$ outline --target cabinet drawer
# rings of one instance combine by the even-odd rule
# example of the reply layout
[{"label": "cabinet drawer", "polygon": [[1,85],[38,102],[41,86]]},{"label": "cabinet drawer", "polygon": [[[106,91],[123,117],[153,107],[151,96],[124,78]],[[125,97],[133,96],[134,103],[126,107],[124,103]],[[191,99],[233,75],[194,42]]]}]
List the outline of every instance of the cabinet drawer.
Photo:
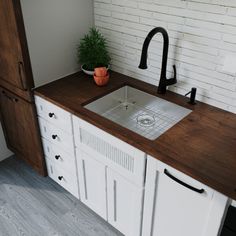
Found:
[{"label": "cabinet drawer", "polygon": [[73,115],[73,121],[75,140],[75,145],[80,149],[87,153],[90,157],[94,158],[103,163],[120,174],[131,182],[141,187],[144,183],[145,166],[146,160],[146,155],[145,153],[102,130],[79,118]]},{"label": "cabinet drawer", "polygon": [[75,171],[76,167],[75,160],[75,156],[66,152],[57,146],[52,144],[52,143],[47,140],[43,138],[42,139],[42,140],[44,151],[45,156],[55,162],[58,167],[61,168],[68,170],[66,171],[71,171],[71,170]]},{"label": "cabinet drawer", "polygon": [[76,197],[78,198],[79,196],[78,189],[78,185],[76,171],[72,171],[68,172],[63,169],[58,167],[55,163],[55,162],[51,160],[48,158],[46,158],[46,162],[47,166],[48,176],[51,178],[60,185],[75,196]]},{"label": "cabinet drawer", "polygon": [[67,152],[73,155],[74,153],[74,149],[73,138],[72,134],[67,133],[43,119],[39,117],[39,123],[42,137],[48,140],[53,144],[58,146]]},{"label": "cabinet drawer", "polygon": [[67,132],[72,133],[71,114],[68,112],[38,96],[35,96],[35,100],[38,116],[39,116],[48,121],[54,125],[66,131]]}]

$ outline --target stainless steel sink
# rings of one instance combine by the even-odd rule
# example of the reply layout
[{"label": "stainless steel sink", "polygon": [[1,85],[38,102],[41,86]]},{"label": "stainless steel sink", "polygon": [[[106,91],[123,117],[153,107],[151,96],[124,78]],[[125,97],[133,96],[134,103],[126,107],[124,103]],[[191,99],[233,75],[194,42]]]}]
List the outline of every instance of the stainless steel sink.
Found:
[{"label": "stainless steel sink", "polygon": [[133,88],[129,86],[125,86],[115,91],[84,106],[85,108],[98,114],[104,117],[145,137],[149,139],[154,140],[189,114],[191,110],[185,108],[157,97],[149,94],[137,89]]}]

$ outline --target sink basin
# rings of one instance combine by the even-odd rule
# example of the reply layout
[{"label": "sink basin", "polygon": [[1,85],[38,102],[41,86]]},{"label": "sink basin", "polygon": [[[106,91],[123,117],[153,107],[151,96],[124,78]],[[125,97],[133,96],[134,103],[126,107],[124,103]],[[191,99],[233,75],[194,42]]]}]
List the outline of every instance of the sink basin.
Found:
[{"label": "sink basin", "polygon": [[189,114],[191,113],[191,110],[185,108],[157,97],[149,94],[142,91],[129,86],[125,86],[100,98],[84,106],[85,108],[98,114],[106,118],[151,140],[154,140]]}]

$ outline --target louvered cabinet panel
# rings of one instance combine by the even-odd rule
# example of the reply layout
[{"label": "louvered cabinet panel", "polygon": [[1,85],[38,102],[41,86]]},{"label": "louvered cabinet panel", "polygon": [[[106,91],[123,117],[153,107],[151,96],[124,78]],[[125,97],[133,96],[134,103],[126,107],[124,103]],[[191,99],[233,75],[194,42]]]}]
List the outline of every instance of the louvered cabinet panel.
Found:
[{"label": "louvered cabinet panel", "polygon": [[141,234],[142,219],[144,180],[146,157],[145,153],[135,148],[102,130],[79,118],[74,115],[73,120],[77,160],[80,160],[78,165],[80,169],[78,170],[81,196],[81,200],[94,211],[103,217],[105,213],[104,208],[107,212],[107,221],[126,236],[137,236]]},{"label": "louvered cabinet panel", "polygon": [[138,186],[142,187],[144,182],[145,165],[146,159],[146,155],[145,153],[115,137],[102,130],[75,116],[73,116],[73,123],[75,139],[75,144],[78,148],[82,150],[92,157],[103,163],[123,176],[127,179],[132,183]]}]

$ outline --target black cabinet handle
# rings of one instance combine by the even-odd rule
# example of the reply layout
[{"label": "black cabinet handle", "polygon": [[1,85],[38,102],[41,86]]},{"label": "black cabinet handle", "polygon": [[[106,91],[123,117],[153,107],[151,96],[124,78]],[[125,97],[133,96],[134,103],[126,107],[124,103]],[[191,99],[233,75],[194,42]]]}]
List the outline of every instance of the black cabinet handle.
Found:
[{"label": "black cabinet handle", "polygon": [[52,135],[52,139],[54,139],[54,141],[57,137],[57,135]]},{"label": "black cabinet handle", "polygon": [[61,181],[63,178],[63,176],[58,176],[58,179]]},{"label": "black cabinet handle", "polygon": [[191,190],[201,194],[204,193],[205,190],[203,189],[198,189],[194,187],[193,187],[186,183],[178,179],[169,173],[167,169],[164,169],[164,174],[166,175],[173,180],[178,183]]},{"label": "black cabinet handle", "polygon": [[58,160],[60,157],[60,155],[55,155],[55,159]]},{"label": "black cabinet handle", "polygon": [[48,114],[50,118],[51,118],[56,114],[52,113],[50,113]]}]

